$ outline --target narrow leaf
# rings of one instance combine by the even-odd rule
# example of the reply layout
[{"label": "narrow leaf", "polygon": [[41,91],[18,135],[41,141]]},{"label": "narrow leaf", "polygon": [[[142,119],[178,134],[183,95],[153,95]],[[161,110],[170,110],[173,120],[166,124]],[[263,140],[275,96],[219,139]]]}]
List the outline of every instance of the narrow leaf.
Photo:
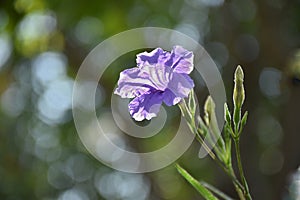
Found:
[{"label": "narrow leaf", "polygon": [[179,173],[195,188],[199,193],[200,194],[207,200],[217,200],[219,199],[215,196],[199,182],[195,179],[185,170],[177,164],[176,163],[176,167]]},{"label": "narrow leaf", "polygon": [[231,125],[231,116],[227,103],[225,103],[224,106],[224,118],[226,122],[230,125]]},{"label": "narrow leaf", "polygon": [[243,130],[243,129],[246,124],[248,116],[248,112],[246,111],[243,116],[241,120],[240,130],[239,131],[239,136]]},{"label": "narrow leaf", "polygon": [[220,197],[225,200],[232,200],[234,199],[230,197],[215,187],[211,185],[204,181],[199,182],[205,187]]}]

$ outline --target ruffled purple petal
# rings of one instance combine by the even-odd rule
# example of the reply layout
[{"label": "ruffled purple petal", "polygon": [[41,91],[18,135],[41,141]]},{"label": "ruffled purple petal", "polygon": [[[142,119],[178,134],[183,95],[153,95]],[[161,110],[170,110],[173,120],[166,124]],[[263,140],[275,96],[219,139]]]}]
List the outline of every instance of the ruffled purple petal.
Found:
[{"label": "ruffled purple petal", "polygon": [[136,121],[141,121],[145,119],[149,120],[154,117],[158,115],[156,114],[159,112],[163,97],[162,92],[158,91],[150,91],[133,99],[128,105],[130,114]]},{"label": "ruffled purple petal", "polygon": [[149,75],[148,80],[152,83],[153,87],[157,90],[161,90],[162,91],[166,89],[170,80],[171,68],[167,66],[158,64],[154,67],[152,66],[146,65],[140,68],[141,72],[142,72]]},{"label": "ruffled purple petal", "polygon": [[179,97],[174,94],[170,89],[166,89],[164,92],[163,97],[163,102],[168,106],[172,106],[177,104],[178,103],[179,103],[182,98],[183,97]]},{"label": "ruffled purple petal", "polygon": [[179,73],[190,74],[192,71],[194,67],[193,63],[193,59],[194,57],[193,52],[187,50],[180,46],[174,46],[170,56],[169,60],[165,62],[165,65],[172,67],[174,70],[174,72]]},{"label": "ruffled purple petal", "polygon": [[154,67],[149,65],[146,65],[140,68],[135,68],[127,69],[121,72],[117,87],[114,93],[121,96],[123,98],[133,98],[142,94],[152,89],[159,90],[163,91],[168,85],[171,71],[170,67],[162,65],[158,65]]},{"label": "ruffled purple petal", "polygon": [[130,68],[132,69],[127,69],[121,72],[120,75],[118,82],[118,86],[115,90],[114,93],[122,97],[123,98],[133,98],[142,94],[150,90],[154,86],[152,82],[149,79],[149,74],[145,73],[142,73],[140,69],[138,68]]},{"label": "ruffled purple petal", "polygon": [[194,82],[193,81],[187,74],[177,73],[173,73],[170,81],[167,88],[164,93],[164,100],[165,104],[169,106],[177,104],[183,98],[187,97],[191,90],[194,86]]},{"label": "ruffled purple petal", "polygon": [[158,64],[163,64],[169,59],[170,55],[170,53],[165,51],[164,50],[160,48],[157,48],[150,52],[145,52],[138,54],[137,55],[136,62],[138,67],[141,67],[146,65],[150,65],[154,66]]}]

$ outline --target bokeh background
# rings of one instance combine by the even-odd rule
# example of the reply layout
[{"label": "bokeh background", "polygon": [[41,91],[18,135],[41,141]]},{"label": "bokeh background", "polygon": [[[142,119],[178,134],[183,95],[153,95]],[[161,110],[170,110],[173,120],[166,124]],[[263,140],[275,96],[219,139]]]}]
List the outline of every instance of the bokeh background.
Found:
[{"label": "bokeh background", "polygon": [[[233,82],[233,73],[237,64],[241,64],[245,71],[246,100],[244,109],[250,112],[248,123],[242,137],[242,159],[254,199],[269,200],[286,199],[300,199],[300,174],[297,169],[300,163],[300,50],[300,0],[266,0],[164,0],[133,0],[121,1],[101,0],[97,1],[87,0],[15,0],[0,2],[0,199],[7,200],[27,199],[60,200],[124,199],[129,200],[156,199],[169,199],[176,200],[201,198],[178,174],[173,166],[151,173],[141,174],[130,174],[116,171],[106,167],[90,155],[79,140],[72,118],[71,103],[72,89],[77,70],[90,50],[103,40],[122,31],[133,28],[147,26],[165,27],[183,32],[196,40],[206,48],[218,66],[225,83],[230,107]],[[197,158],[199,146],[196,142],[178,162],[192,173],[197,179],[206,181],[215,185],[234,197],[235,193],[229,180],[209,158],[201,159]],[[110,105],[110,97],[121,70],[135,65],[135,52],[123,56],[116,60],[101,79],[96,97],[96,104],[100,117],[105,118]],[[166,127],[161,133],[151,139],[143,141],[126,136],[127,145],[134,149],[141,151],[158,148],[169,142],[173,129]],[[177,123],[179,111],[175,108],[169,108],[168,126],[173,127]],[[201,105],[208,94],[204,86],[199,83],[196,89]],[[122,142],[125,138],[116,138],[117,142]]]}]

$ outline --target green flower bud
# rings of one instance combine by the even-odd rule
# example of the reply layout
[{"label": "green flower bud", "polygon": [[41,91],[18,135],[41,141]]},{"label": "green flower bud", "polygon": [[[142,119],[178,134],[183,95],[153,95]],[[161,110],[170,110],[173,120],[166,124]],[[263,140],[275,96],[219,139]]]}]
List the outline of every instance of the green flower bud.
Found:
[{"label": "green flower bud", "polygon": [[235,84],[234,86],[233,97],[233,101],[236,108],[240,109],[245,99],[245,94],[243,82],[244,82],[244,74],[241,66],[239,64],[235,71],[234,80]]},{"label": "green flower bud", "polygon": [[197,106],[195,97],[194,90],[192,89],[188,96],[188,106],[190,110],[192,115],[194,116],[195,115]]},{"label": "green flower bud", "polygon": [[212,96],[208,96],[205,102],[204,109],[205,117],[204,119],[207,125],[208,126],[209,126],[211,119],[211,118],[214,114],[215,110],[215,104],[212,98],[210,97]]},{"label": "green flower bud", "polygon": [[206,125],[208,128],[211,135],[212,140],[217,142],[218,149],[215,149],[217,154],[219,158],[223,159],[223,153],[220,153],[223,151],[224,153],[225,149],[225,144],[223,138],[221,137],[221,133],[219,128],[216,116],[215,111],[216,106],[211,96],[208,96],[204,106],[205,117],[204,118]]}]

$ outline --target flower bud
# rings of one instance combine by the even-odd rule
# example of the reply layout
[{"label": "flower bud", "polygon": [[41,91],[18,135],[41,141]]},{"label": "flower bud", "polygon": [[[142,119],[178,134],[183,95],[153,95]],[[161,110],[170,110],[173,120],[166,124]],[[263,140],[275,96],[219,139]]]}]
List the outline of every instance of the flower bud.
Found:
[{"label": "flower bud", "polygon": [[235,71],[234,80],[235,83],[234,87],[233,96],[233,101],[236,108],[240,109],[245,99],[245,94],[243,82],[244,82],[244,74],[242,69],[240,65],[239,64]]},{"label": "flower bud", "polygon": [[188,106],[192,115],[194,116],[195,115],[197,106],[195,96],[194,91],[192,88],[191,91],[188,96]]},{"label": "flower bud", "polygon": [[212,96],[208,96],[205,102],[204,108],[205,116],[205,121],[207,125],[208,126],[209,126],[211,119],[211,118],[214,114],[215,110],[215,104],[212,98],[210,97]]}]

